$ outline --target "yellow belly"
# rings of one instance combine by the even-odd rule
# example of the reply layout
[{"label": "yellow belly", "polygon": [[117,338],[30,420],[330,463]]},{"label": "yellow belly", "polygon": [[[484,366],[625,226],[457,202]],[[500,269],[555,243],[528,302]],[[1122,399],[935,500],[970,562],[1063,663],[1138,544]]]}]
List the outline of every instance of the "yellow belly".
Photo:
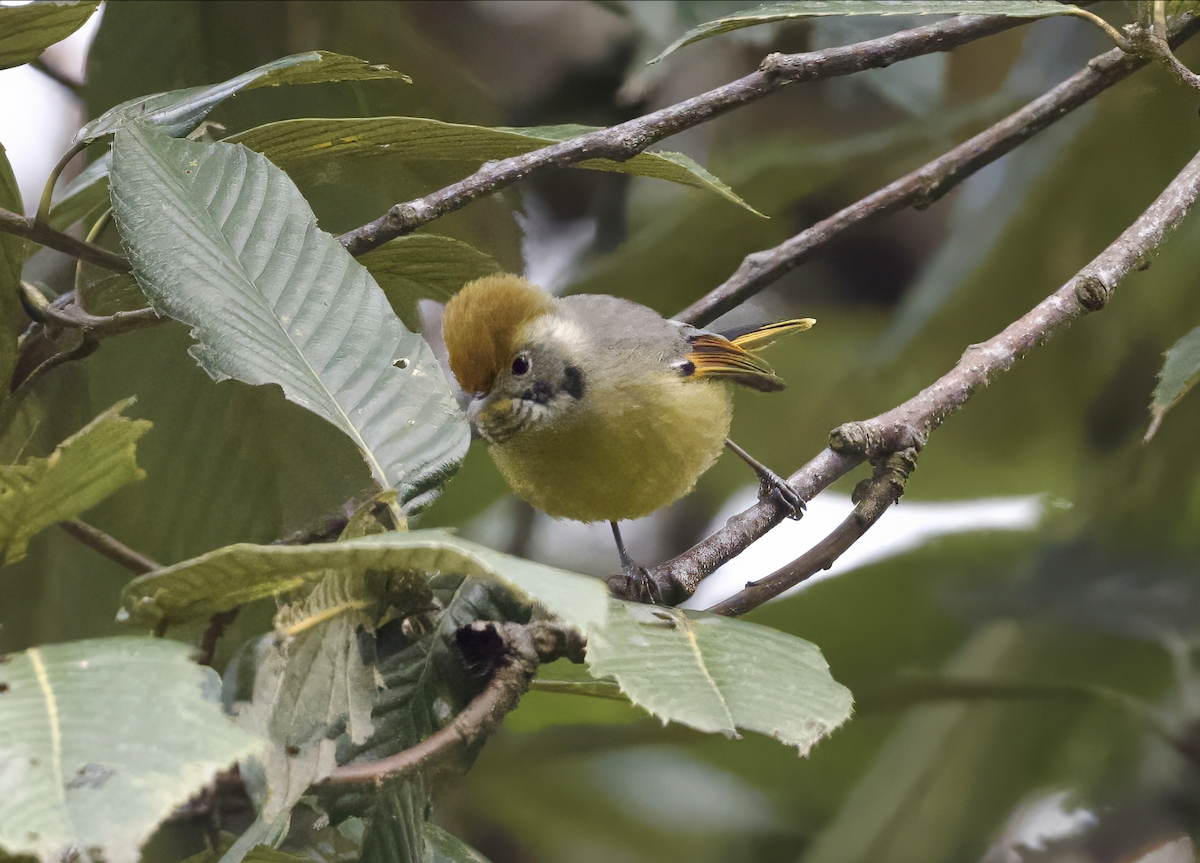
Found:
[{"label": "yellow belly", "polygon": [[488,446],[499,469],[517,495],[552,516],[587,522],[631,519],[644,516],[685,496],[721,453],[731,420],[731,399],[724,386],[712,381],[684,381],[671,374],[638,389],[591,393],[591,408],[585,418],[562,428],[521,432],[503,443]]}]

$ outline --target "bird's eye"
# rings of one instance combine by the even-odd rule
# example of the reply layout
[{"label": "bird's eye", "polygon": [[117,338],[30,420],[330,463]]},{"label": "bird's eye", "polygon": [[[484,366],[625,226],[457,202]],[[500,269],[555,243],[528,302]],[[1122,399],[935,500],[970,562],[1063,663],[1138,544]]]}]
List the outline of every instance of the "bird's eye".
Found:
[{"label": "bird's eye", "polygon": [[519,376],[526,374],[530,367],[529,359],[523,355],[519,355],[513,360],[512,367],[512,375]]}]

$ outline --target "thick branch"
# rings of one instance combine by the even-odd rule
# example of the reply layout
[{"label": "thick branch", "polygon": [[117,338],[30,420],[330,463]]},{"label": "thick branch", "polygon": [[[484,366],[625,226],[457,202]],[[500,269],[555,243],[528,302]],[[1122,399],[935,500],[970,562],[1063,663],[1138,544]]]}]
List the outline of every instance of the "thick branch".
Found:
[{"label": "thick branch", "polygon": [[333,785],[379,782],[430,769],[455,758],[495,731],[508,713],[512,711],[529,687],[539,665],[565,656],[579,663],[583,658],[583,643],[580,634],[547,622],[536,622],[525,625],[477,621],[464,632],[477,636],[499,639],[492,675],[484,689],[448,724],[411,748],[375,762],[351,764],[336,768],[323,784]]},{"label": "thick branch", "polygon": [[[970,346],[953,369],[908,401],[870,420],[846,424],[831,433],[831,449],[826,449],[788,480],[806,501],[865,459],[877,459],[911,447],[920,451],[928,435],[975,393],[1034,349],[1085,315],[1103,308],[1122,279],[1145,263],[1170,230],[1179,224],[1200,195],[1200,154],[1196,155],[1148,208],[1114,242],[1059,289],[989,341]],[[666,595],[693,592],[701,579],[750,545],[786,516],[781,505],[768,498],[729,520],[723,528],[678,557],[650,571]]]},{"label": "thick branch", "polygon": [[377,220],[340,236],[341,243],[356,256],[464,206],[473,200],[506,187],[537,172],[572,165],[590,159],[628,160],[658,141],[768,95],[790,83],[851,74],[871,68],[882,68],[897,62],[930,53],[948,51],[979,38],[1006,30],[1031,20],[998,16],[961,16],[852,45],[799,54],[767,56],[758,71],[703,94],[636,119],[525,154],[487,164],[463,180],[424,197],[396,205]]},{"label": "thick branch", "polygon": [[[984,131],[923,166],[814,225],[776,247],[750,254],[724,283],[677,315],[676,319],[701,326],[736,307],[809,258],[813,252],[849,228],[909,206],[924,208],[944,195],[962,180],[994,161],[1147,64],[1147,59],[1114,49],[1092,59],[1083,70]],[[1178,45],[1200,30],[1200,18],[1190,18],[1175,32],[1171,43]]]},{"label": "thick branch", "polygon": [[0,208],[0,231],[17,235],[100,267],[116,272],[130,272],[131,268],[128,262],[121,256],[107,250],[75,238],[32,219],[28,219],[16,213]]}]

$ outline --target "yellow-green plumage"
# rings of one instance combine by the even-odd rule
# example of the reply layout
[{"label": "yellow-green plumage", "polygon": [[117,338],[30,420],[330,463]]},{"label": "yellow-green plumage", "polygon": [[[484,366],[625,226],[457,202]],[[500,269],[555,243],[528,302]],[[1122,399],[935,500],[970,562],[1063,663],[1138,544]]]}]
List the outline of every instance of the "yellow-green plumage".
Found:
[{"label": "yellow-green plumage", "polygon": [[517,495],[552,516],[584,521],[617,521],[645,516],[687,494],[722,452],[731,422],[731,400],[726,381],[769,392],[784,387],[769,365],[746,350],[764,346],[779,335],[808,328],[811,320],[787,321],[731,339],[668,321],[646,306],[609,296],[579,295],[556,299],[517,276],[499,275],[469,283],[447,305],[443,326],[452,370],[472,401],[468,412],[500,470]]},{"label": "yellow-green plumage", "polygon": [[730,395],[724,386],[712,381],[685,381],[672,372],[634,387],[600,393],[587,417],[561,428],[528,431],[488,448],[502,474],[518,496],[552,516],[582,521],[616,521],[643,517],[687,494],[722,452],[732,415]]}]

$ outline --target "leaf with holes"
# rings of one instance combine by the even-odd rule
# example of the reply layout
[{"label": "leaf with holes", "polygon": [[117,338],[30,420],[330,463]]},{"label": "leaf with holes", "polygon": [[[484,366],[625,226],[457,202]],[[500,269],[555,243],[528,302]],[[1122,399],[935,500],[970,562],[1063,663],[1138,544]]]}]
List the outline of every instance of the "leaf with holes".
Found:
[{"label": "leaf with holes", "polygon": [[39,531],[59,521],[76,517],[128,483],[145,476],[136,463],[136,442],[152,426],[148,421],[127,419],[119,414],[134,400],[129,399],[115,405],[62,443],[47,458],[31,457],[19,464],[0,466],[0,550],[8,564],[24,558],[28,542]]},{"label": "leaf with holes", "polygon": [[1003,15],[1011,17],[1038,18],[1056,15],[1078,15],[1082,10],[1070,4],[1048,3],[1043,0],[917,0],[899,3],[876,0],[802,0],[798,2],[770,3],[718,18],[690,29],[649,62],[656,63],[682,47],[714,36],[752,26],[821,16],[868,15]]},{"label": "leaf with holes", "polygon": [[115,218],[137,279],[154,308],[193,327],[192,356],[216,380],[232,377],[250,384],[280,384],[287,398],[335,425],[356,444],[380,488],[394,490],[409,513],[430,502],[466,453],[470,431],[433,352],[422,338],[404,328],[369,272],[351,258],[334,238],[318,229],[310,207],[286,175],[262,156],[238,145],[171,139],[135,123],[119,130],[115,139],[111,190]]},{"label": "leaf with holes", "polygon": [[587,663],[596,677],[612,677],[633,702],[666,721],[676,721],[700,730],[736,736],[737,729],[754,731],[774,737],[806,754],[814,744],[837,728],[851,715],[851,692],[833,679],[817,646],[776,630],[728,617],[612,600],[606,625],[588,634]]},{"label": "leaf with holes", "polygon": [[[521,128],[493,128],[410,117],[378,117],[339,119],[296,119],[267,124],[233,135],[227,140],[240,142],[265,155],[297,180],[336,177],[340,162],[368,157],[383,157],[405,161],[418,160],[454,161],[474,165],[520,155],[597,130],[590,126],[568,125]],[[758,215],[762,215],[738,196],[732,189],[689,157],[673,152],[644,152],[622,162],[605,159],[586,160],[573,167],[656,178],[715,193]]]},{"label": "leaf with holes", "polygon": [[193,129],[219,104],[240,91],[269,86],[356,80],[399,79],[411,83],[408,77],[383,65],[374,65],[358,58],[321,51],[310,51],[284,57],[250,70],[221,83],[138,97],[115,106],[83,127],[74,138],[78,141],[91,141],[115,131],[130,122],[141,123],[173,137],[185,135]]},{"label": "leaf with holes", "polygon": [[91,640],[34,648],[11,656],[0,667],[0,849],[12,855],[30,855],[52,862],[85,850],[112,863],[136,863],[140,847],[162,820],[210,782],[217,771],[260,748],[257,739],[236,728],[219,707],[220,682],[212,670],[192,663],[188,644],[134,636]]},{"label": "leaf with holes", "polygon": [[1200,380],[1200,328],[1196,328],[1178,340],[1166,353],[1164,363],[1159,373],[1159,381],[1154,391],[1151,407],[1151,422],[1144,439],[1148,442],[1157,432],[1167,412],[1185,396]]},{"label": "leaf with holes", "polygon": [[0,70],[23,64],[35,59],[48,47],[62,40],[81,27],[99,6],[99,0],[82,0],[82,2],[43,2],[17,6],[0,6]]}]

